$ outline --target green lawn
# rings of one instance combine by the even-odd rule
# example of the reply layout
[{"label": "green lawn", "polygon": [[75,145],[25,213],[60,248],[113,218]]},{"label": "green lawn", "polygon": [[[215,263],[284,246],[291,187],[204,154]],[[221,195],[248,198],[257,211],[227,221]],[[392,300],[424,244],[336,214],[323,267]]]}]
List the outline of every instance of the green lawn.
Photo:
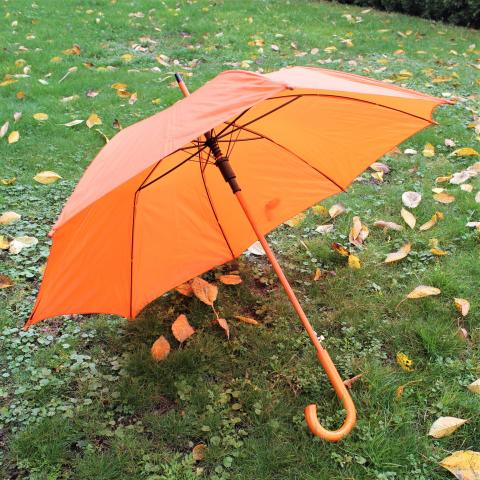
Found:
[{"label": "green lawn", "polygon": [[[17,0],[0,2],[0,128],[8,119],[11,128],[0,142],[0,179],[17,178],[13,185],[0,185],[0,214],[10,209],[23,215],[20,221],[0,228],[8,238],[23,235],[36,236],[40,243],[15,255],[0,250],[1,273],[13,279],[15,286],[0,290],[0,478],[47,480],[59,479],[98,480],[286,479],[427,480],[454,478],[437,463],[455,450],[480,450],[480,398],[465,387],[480,376],[479,232],[464,226],[469,221],[480,221],[480,209],[474,198],[480,187],[480,175],[470,180],[472,192],[462,191],[458,185],[440,184],[457,198],[447,205],[433,201],[434,178],[463,170],[480,157],[454,157],[444,139],[452,139],[458,147],[480,148],[478,133],[470,126],[479,107],[480,33],[408,17],[313,1],[194,0],[188,1]],[[381,160],[392,168],[382,184],[373,180],[369,171],[344,194],[323,203],[328,207],[341,200],[348,211],[334,220],[334,232],[322,236],[314,228],[328,220],[309,210],[298,228],[282,226],[269,236],[307,312],[345,379],[363,373],[351,390],[359,412],[358,427],[340,444],[328,444],[312,437],[303,422],[303,406],[316,401],[322,421],[331,428],[340,424],[343,414],[310,345],[265,259],[240,258],[237,266],[244,281],[240,286],[220,286],[217,308],[230,323],[230,341],[212,321],[211,309],[197,300],[173,293],[151,304],[134,323],[108,316],[75,316],[43,322],[25,333],[20,330],[31,309],[49,247],[47,234],[68,195],[105,140],[116,134],[115,119],[124,127],[169,106],[181,97],[171,74],[180,70],[192,91],[222,70],[234,68],[269,71],[291,65],[322,66],[394,81],[430,94],[458,99],[457,104],[437,110],[438,126],[424,130],[400,147],[418,150],[416,155],[394,154]],[[329,246],[335,241],[347,247],[349,227],[355,214],[371,229],[363,249],[354,249],[363,266],[355,271]],[[372,225],[378,219],[400,223],[401,194],[408,189],[423,193],[423,202],[414,211],[418,227],[386,232]],[[462,417],[470,421],[450,436],[437,441],[427,436],[431,423],[440,416]],[[170,332],[171,322],[183,312],[197,331],[181,348]],[[166,360],[157,364],[150,359],[150,346],[159,335],[166,335],[174,348]],[[441,289],[440,296],[399,302],[420,283]],[[383,265],[384,257],[408,241],[412,243],[411,255],[394,265]],[[42,170],[54,170],[63,180],[45,186],[31,179]],[[88,117],[94,111],[104,123],[89,130],[84,123],[70,128],[62,124]],[[454,309],[453,297],[469,299],[472,311],[463,319]],[[122,82],[139,99],[131,105],[110,86]],[[414,371],[404,372],[394,359],[402,351],[414,361]],[[427,232],[417,229],[438,210],[446,217]],[[191,451],[199,442],[207,445],[204,459],[195,463]],[[449,253],[440,257],[430,254],[432,237]],[[260,321],[258,327],[237,322],[233,315],[247,315]],[[435,146],[435,156],[426,159],[421,152],[428,141]],[[313,282],[315,268],[336,272]],[[231,266],[203,275],[210,282]],[[20,132],[19,141],[9,144],[7,138],[13,130]],[[32,118],[38,111],[49,115],[45,122]],[[79,44],[79,56],[63,52]],[[467,330],[468,339],[459,335],[459,327]],[[15,124],[13,112],[23,112]]]}]

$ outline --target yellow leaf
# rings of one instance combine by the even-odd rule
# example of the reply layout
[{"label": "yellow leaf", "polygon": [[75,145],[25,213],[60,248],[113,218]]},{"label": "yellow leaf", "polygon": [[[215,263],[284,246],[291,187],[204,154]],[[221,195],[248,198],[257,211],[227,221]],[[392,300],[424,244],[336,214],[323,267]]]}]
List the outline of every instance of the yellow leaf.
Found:
[{"label": "yellow leaf", "polygon": [[422,154],[423,152],[423,156],[429,158],[427,157],[432,157],[435,155],[435,151],[434,147],[431,143],[427,143],[424,148]]},{"label": "yellow leaf", "polygon": [[330,216],[332,219],[345,212],[345,207],[341,204],[335,204],[330,208],[328,212]]},{"label": "yellow leaf", "polygon": [[119,90],[121,89],[117,90],[117,96],[121,97],[122,98],[129,98],[134,94],[125,90]]},{"label": "yellow leaf", "polygon": [[470,304],[468,300],[460,298],[454,298],[454,304],[457,311],[464,317],[467,315],[470,309]]},{"label": "yellow leaf", "polygon": [[440,212],[436,212],[431,218],[429,221],[419,227],[419,230],[424,231],[428,230],[434,226],[437,222],[438,220],[443,219],[443,214]]},{"label": "yellow leaf", "polygon": [[132,54],[128,53],[121,55],[121,57],[122,61],[126,62],[126,63],[131,61],[134,57]]},{"label": "yellow leaf", "polygon": [[314,214],[322,216],[328,216],[328,210],[325,206],[321,205],[317,205],[312,207],[312,210]]},{"label": "yellow leaf", "polygon": [[480,453],[478,452],[467,450],[455,451],[452,455],[451,455],[443,459],[440,463],[442,467],[448,470],[459,480],[480,480]]},{"label": "yellow leaf", "polygon": [[21,215],[16,213],[16,212],[11,211],[7,211],[0,216],[0,225],[7,225],[13,223],[17,221],[21,218]]},{"label": "yellow leaf", "polygon": [[191,286],[190,282],[185,282],[175,287],[175,290],[179,293],[185,296],[192,296],[193,294],[193,290]]},{"label": "yellow leaf", "polygon": [[437,248],[433,247],[435,248],[431,248],[430,251],[433,255],[439,256],[443,256],[448,254],[448,252],[444,250]]},{"label": "yellow leaf", "polygon": [[88,128],[91,128],[96,125],[101,125],[102,123],[102,121],[100,117],[95,113],[91,113],[87,120],[86,119],[86,124]]},{"label": "yellow leaf", "polygon": [[205,456],[205,452],[207,448],[208,447],[204,444],[198,444],[193,447],[192,452],[192,456],[194,461],[198,462],[203,460]]},{"label": "yellow leaf", "polygon": [[285,222],[287,225],[294,228],[298,228],[302,224],[305,219],[306,216],[305,213],[301,213],[297,215],[286,221]]},{"label": "yellow leaf", "polygon": [[316,281],[318,281],[321,277],[322,276],[322,272],[320,268],[316,268],[313,280]]},{"label": "yellow leaf", "polygon": [[359,217],[358,216],[354,216],[352,220],[352,226],[350,231],[350,235],[351,241],[356,239],[360,233],[362,225]]},{"label": "yellow leaf", "polygon": [[195,277],[191,282],[192,290],[196,297],[204,303],[211,306],[215,302],[218,293],[218,289],[215,285],[211,284],[199,277]]},{"label": "yellow leaf", "polygon": [[467,386],[468,390],[469,390],[474,393],[479,394],[480,394],[480,379],[477,379],[477,380],[473,382]]},{"label": "yellow leaf", "polygon": [[15,79],[8,79],[1,82],[0,83],[0,87],[4,87],[17,82],[17,80]]},{"label": "yellow leaf", "polygon": [[467,422],[467,420],[462,419],[455,417],[450,417],[439,417],[432,425],[429,431],[428,435],[438,439],[448,436],[456,430],[461,426]]},{"label": "yellow leaf", "polygon": [[398,400],[403,394],[405,389],[406,384],[398,386],[395,392],[395,396]]},{"label": "yellow leaf", "polygon": [[169,355],[170,351],[170,345],[168,341],[164,336],[160,336],[153,344],[151,348],[151,355],[154,360],[158,362],[163,360]]},{"label": "yellow leaf", "polygon": [[39,183],[44,184],[51,184],[57,181],[62,178],[60,175],[55,172],[51,171],[42,171],[37,174],[32,178]]},{"label": "yellow leaf", "polygon": [[5,186],[14,184],[16,181],[16,177],[11,177],[9,178],[0,178],[0,184]]},{"label": "yellow leaf", "polygon": [[8,288],[13,286],[14,284],[11,278],[5,275],[1,274],[0,275],[0,289]]},{"label": "yellow leaf", "polygon": [[229,339],[230,333],[228,324],[226,320],[222,318],[218,318],[217,321],[217,322],[223,330],[224,330],[227,337],[227,339]]},{"label": "yellow leaf", "polygon": [[357,269],[361,268],[361,264],[359,259],[357,256],[353,255],[349,255],[348,258],[348,263],[349,267],[353,269]]},{"label": "yellow leaf", "polygon": [[33,118],[38,121],[45,121],[49,118],[48,114],[40,112],[33,114]]},{"label": "yellow leaf", "polygon": [[406,224],[412,229],[414,228],[416,223],[416,219],[414,215],[410,212],[404,208],[402,208],[401,211],[401,215]]},{"label": "yellow leaf", "polygon": [[444,204],[448,204],[454,202],[456,197],[446,192],[441,192],[433,195],[433,198],[437,201]]},{"label": "yellow leaf", "polygon": [[408,372],[410,372],[414,370],[413,365],[414,362],[407,355],[402,352],[398,352],[396,355],[396,359],[399,366],[404,370]]},{"label": "yellow leaf", "polygon": [[350,254],[348,250],[337,242],[333,242],[332,245],[331,244],[333,250],[334,250],[342,256],[348,257]]},{"label": "yellow leaf", "polygon": [[418,286],[407,295],[407,298],[412,299],[416,299],[425,297],[429,296],[438,295],[441,293],[441,290],[435,287],[429,286],[421,285],[419,286]]},{"label": "yellow leaf", "polygon": [[435,183],[441,183],[448,182],[452,177],[452,175],[447,175],[449,176],[442,176],[438,177],[435,179]]},{"label": "yellow leaf", "polygon": [[384,263],[391,263],[396,262],[404,258],[408,255],[411,250],[411,246],[410,242],[406,242],[398,251],[391,253],[389,253],[384,261]]},{"label": "yellow leaf", "polygon": [[183,342],[191,336],[195,331],[191,326],[188,321],[187,317],[183,313],[177,317],[177,318],[173,323],[171,327],[173,335],[179,342]]},{"label": "yellow leaf", "polygon": [[62,60],[63,59],[59,56],[55,56],[50,59],[50,62],[55,63],[61,62]]},{"label": "yellow leaf", "polygon": [[259,322],[256,320],[252,318],[238,315],[235,315],[234,318],[242,322],[253,325],[259,325]]},{"label": "yellow leaf", "polygon": [[466,148],[460,148],[453,151],[451,155],[458,156],[476,156],[480,155],[475,149],[468,147],[464,147]]},{"label": "yellow leaf", "polygon": [[74,44],[72,47],[67,49],[63,50],[63,53],[69,55],[80,55],[81,51],[81,49],[79,45],[78,44]]},{"label": "yellow leaf", "polygon": [[125,90],[127,88],[127,84],[121,83],[115,83],[111,85],[111,89],[112,88],[116,90]]},{"label": "yellow leaf", "polygon": [[227,285],[237,285],[243,282],[239,275],[229,274],[231,275],[221,275],[219,278],[220,282]]},{"label": "yellow leaf", "polygon": [[16,93],[16,98],[20,100],[24,98],[25,98],[26,94],[24,93],[26,92],[20,91]]},{"label": "yellow leaf", "polygon": [[9,245],[10,243],[5,235],[0,235],[0,248],[1,250],[5,250],[9,249]]},{"label": "yellow leaf", "polygon": [[8,139],[8,143],[10,144],[15,143],[19,140],[20,136],[19,132],[17,131],[13,131],[9,134]]}]

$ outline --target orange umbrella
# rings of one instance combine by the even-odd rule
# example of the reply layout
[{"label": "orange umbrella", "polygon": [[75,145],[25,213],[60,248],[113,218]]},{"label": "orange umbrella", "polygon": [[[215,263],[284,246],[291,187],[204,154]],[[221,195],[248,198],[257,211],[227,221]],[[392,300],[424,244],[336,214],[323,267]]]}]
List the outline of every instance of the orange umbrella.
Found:
[{"label": "orange umbrella", "polygon": [[[305,407],[305,416],[312,433],[331,441],[338,441],[354,427],[356,416],[354,404],[326,350],[322,346],[263,235],[281,223],[315,203],[345,190],[353,180],[379,157],[410,136],[433,123],[431,111],[444,100],[363,77],[324,69],[295,67],[263,75],[244,71],[225,71],[186,98],[166,109],[121,131],[103,148],[84,174],[50,233],[53,243],[44,276],[34,308],[25,328],[48,317],[77,313],[108,313],[134,319],[146,304],[172,288],[214,267],[236,258],[258,238],[316,350],[318,358],[347,412],[346,421],[340,429],[332,432],[323,428],[318,421],[314,404]],[[187,96],[188,91],[178,75],[181,90]]]}]

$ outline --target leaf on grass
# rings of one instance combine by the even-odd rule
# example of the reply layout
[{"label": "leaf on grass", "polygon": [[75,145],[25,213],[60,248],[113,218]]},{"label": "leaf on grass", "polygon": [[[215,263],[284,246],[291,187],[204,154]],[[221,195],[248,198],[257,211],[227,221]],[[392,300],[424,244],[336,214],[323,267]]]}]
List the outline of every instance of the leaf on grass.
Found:
[{"label": "leaf on grass", "polygon": [[452,175],[447,175],[449,176],[440,176],[435,179],[435,183],[443,183],[449,181],[452,177]]},{"label": "leaf on grass", "polygon": [[261,256],[266,255],[266,254],[260,242],[259,241],[255,241],[247,250],[248,252],[254,255]]},{"label": "leaf on grass", "polygon": [[306,216],[305,213],[301,213],[284,222],[287,225],[291,227],[296,228],[300,227],[303,222],[304,221]]},{"label": "leaf on grass", "polygon": [[463,147],[465,148],[461,148],[457,149],[451,153],[451,155],[456,156],[476,156],[480,155],[475,149],[468,147]]},{"label": "leaf on grass", "polygon": [[323,225],[319,225],[315,230],[317,232],[321,234],[326,234],[332,232],[334,228],[334,225],[332,224],[327,224]]},{"label": "leaf on grass", "polygon": [[13,286],[14,284],[14,283],[11,278],[6,275],[0,274],[0,289],[8,288]]},{"label": "leaf on grass", "polygon": [[116,90],[124,90],[126,89],[128,85],[123,83],[115,83],[111,85],[111,89],[112,88]]},{"label": "leaf on grass", "polygon": [[452,195],[446,192],[439,192],[441,193],[436,193],[432,196],[436,201],[444,204],[448,204],[451,203],[455,201],[455,196]]},{"label": "leaf on grass", "polygon": [[404,353],[399,351],[396,355],[396,360],[399,366],[404,370],[408,372],[410,372],[414,370],[413,365],[414,362]]},{"label": "leaf on grass", "polygon": [[452,455],[451,455],[443,459],[440,463],[442,467],[448,470],[459,480],[480,480],[480,453],[478,452],[467,450],[455,451]]},{"label": "leaf on grass", "polygon": [[204,444],[198,444],[193,447],[192,452],[192,456],[194,461],[198,462],[203,460],[205,456],[205,452],[207,448],[208,447]]},{"label": "leaf on grass", "polygon": [[429,431],[428,435],[438,439],[448,436],[456,430],[461,426],[467,422],[467,420],[462,419],[455,417],[439,417],[432,425]]},{"label": "leaf on grass", "polygon": [[423,285],[419,285],[421,286],[418,286],[407,295],[407,298],[412,299],[422,298],[424,297],[438,295],[441,293],[441,290],[435,287]]},{"label": "leaf on grass", "polygon": [[416,208],[420,203],[422,199],[422,197],[419,193],[411,191],[407,191],[402,194],[402,201],[405,206],[411,208]]},{"label": "leaf on grass", "polygon": [[193,290],[190,282],[185,282],[175,287],[175,290],[179,293],[185,296],[192,296],[193,294]]},{"label": "leaf on grass", "polygon": [[21,252],[25,248],[29,247],[34,246],[38,243],[38,239],[34,237],[26,236],[20,236],[14,238],[9,245],[9,253],[13,254],[17,254]]},{"label": "leaf on grass", "polygon": [[376,222],[375,221],[374,226],[381,228],[385,230],[392,230],[399,231],[403,230],[403,227],[393,222],[390,222],[381,220]]},{"label": "leaf on grass", "polygon": [[317,215],[323,216],[325,217],[329,215],[328,210],[325,206],[321,205],[316,205],[312,207],[312,212]]},{"label": "leaf on grass", "polygon": [[70,127],[78,125],[83,123],[85,121],[81,119],[78,119],[71,121],[67,123],[61,124],[67,127]]},{"label": "leaf on grass", "polygon": [[330,208],[328,212],[330,216],[332,219],[335,218],[346,211],[345,207],[341,204],[335,204]]},{"label": "leaf on grass", "polygon": [[480,203],[480,191],[476,193],[475,198],[476,203]]},{"label": "leaf on grass", "polygon": [[372,169],[376,172],[381,172],[385,174],[389,173],[390,172],[390,168],[387,165],[380,162],[375,162],[369,167]]},{"label": "leaf on grass", "polygon": [[437,222],[439,220],[443,219],[444,217],[443,213],[437,211],[431,218],[431,219],[419,227],[419,230],[424,231],[428,230],[434,226]]},{"label": "leaf on grass", "polygon": [[322,274],[322,273],[321,269],[317,267],[315,271],[313,281],[317,281],[321,278]]},{"label": "leaf on grass", "polygon": [[95,113],[91,113],[87,120],[86,119],[86,124],[88,128],[92,128],[94,126],[103,124],[102,123],[102,121],[100,117]]},{"label": "leaf on grass", "polygon": [[7,132],[9,127],[9,123],[7,120],[0,128],[0,138],[3,138]]},{"label": "leaf on grass", "polygon": [[229,326],[226,320],[222,318],[218,318],[217,321],[217,322],[222,329],[224,330],[227,337],[228,340],[230,336]]},{"label": "leaf on grass", "polygon": [[351,388],[353,384],[361,378],[362,378],[363,374],[359,374],[355,376],[343,381],[344,384],[346,388]]},{"label": "leaf on grass", "polygon": [[215,301],[217,297],[218,291],[218,286],[211,284],[199,277],[195,277],[192,281],[191,284],[194,295],[205,304],[212,306]]},{"label": "leaf on grass", "polygon": [[10,242],[5,235],[0,235],[0,250],[8,250]]},{"label": "leaf on grass", "polygon": [[410,242],[406,242],[398,251],[390,253],[389,253],[384,261],[384,263],[391,263],[396,262],[404,258],[409,254],[411,250],[411,246]]},{"label": "leaf on grass", "polygon": [[333,242],[331,245],[332,249],[338,253],[342,256],[348,257],[350,254],[348,250],[340,244],[336,242]]},{"label": "leaf on grass", "polygon": [[11,211],[7,211],[0,215],[0,225],[7,225],[13,223],[17,221],[21,218],[21,215],[16,213],[16,212]]},{"label": "leaf on grass", "polygon": [[469,390],[474,393],[479,394],[480,394],[480,379],[478,379],[476,380],[467,386],[468,390]]},{"label": "leaf on grass", "polygon": [[44,121],[48,120],[49,117],[48,114],[40,112],[33,114],[33,118],[38,121]]},{"label": "leaf on grass", "polygon": [[60,175],[55,172],[51,171],[42,171],[37,174],[32,178],[39,183],[44,184],[51,184],[57,181],[62,178]]},{"label": "leaf on grass", "polygon": [[237,285],[243,282],[239,275],[231,274],[227,274],[229,275],[221,275],[219,278],[220,282],[227,285]]},{"label": "leaf on grass", "polygon": [[8,143],[10,144],[15,143],[19,140],[20,136],[19,132],[17,131],[13,131],[9,134],[8,139]]},{"label": "leaf on grass", "polygon": [[429,157],[433,157],[435,155],[435,151],[434,146],[430,143],[426,143],[423,150],[423,156],[429,158]]},{"label": "leaf on grass", "polygon": [[457,311],[464,317],[467,315],[470,309],[470,304],[468,300],[461,298],[454,298],[454,304]]},{"label": "leaf on grass", "polygon": [[163,360],[169,355],[170,351],[170,345],[168,341],[164,336],[160,336],[153,344],[151,348],[151,355],[154,360],[158,362]]},{"label": "leaf on grass", "polygon": [[351,254],[348,257],[348,264],[350,268],[355,269],[360,269],[361,267],[360,259],[356,256]]},{"label": "leaf on grass", "polygon": [[430,252],[434,255],[439,256],[443,256],[448,254],[448,252],[444,250],[434,247],[430,249]]},{"label": "leaf on grass", "polygon": [[358,216],[354,216],[352,220],[352,226],[350,230],[349,238],[350,242],[351,242],[356,239],[359,235],[362,227],[362,224],[360,219]]},{"label": "leaf on grass", "polygon": [[184,314],[180,314],[173,323],[171,327],[172,332],[174,336],[179,342],[183,342],[191,336],[195,331],[193,327],[189,323],[187,318]]},{"label": "leaf on grass", "polygon": [[252,318],[244,316],[236,315],[235,314],[234,318],[242,322],[252,325],[260,325],[260,323],[256,320]]},{"label": "leaf on grass", "polygon": [[6,185],[11,185],[15,183],[17,178],[15,177],[12,177],[8,178],[0,178],[0,184],[3,185],[8,186]]},{"label": "leaf on grass", "polygon": [[410,212],[404,208],[402,208],[401,211],[401,215],[406,224],[412,229],[414,229],[416,222],[416,217]]}]

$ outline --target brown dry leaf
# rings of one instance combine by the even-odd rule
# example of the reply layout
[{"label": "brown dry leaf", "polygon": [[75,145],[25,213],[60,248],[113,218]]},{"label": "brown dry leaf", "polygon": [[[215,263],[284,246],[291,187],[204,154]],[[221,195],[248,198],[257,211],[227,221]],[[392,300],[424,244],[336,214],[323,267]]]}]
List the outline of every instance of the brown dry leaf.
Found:
[{"label": "brown dry leaf", "polygon": [[0,235],[0,250],[7,250],[9,249],[9,245],[10,243],[6,236],[2,235]]},{"label": "brown dry leaf", "polygon": [[362,378],[363,374],[358,374],[358,375],[343,381],[345,387],[350,388],[351,388],[353,384],[361,378]]},{"label": "brown dry leaf", "polygon": [[0,289],[8,288],[13,286],[14,284],[11,278],[5,275],[1,274],[0,275]]},{"label": "brown dry leaf", "polygon": [[242,322],[253,325],[260,325],[260,323],[256,320],[252,318],[238,315],[235,315],[234,318]]},{"label": "brown dry leaf", "polygon": [[395,392],[395,397],[398,399],[403,395],[406,385],[407,384],[405,384],[398,386]]},{"label": "brown dry leaf", "polygon": [[464,317],[467,315],[470,309],[470,304],[468,300],[461,298],[454,298],[454,304],[457,311]]},{"label": "brown dry leaf", "polygon": [[164,336],[160,336],[153,344],[151,348],[151,355],[154,360],[158,362],[163,360],[169,355],[170,351],[170,345],[168,341]]},{"label": "brown dry leaf", "polygon": [[86,119],[86,124],[88,128],[91,128],[96,125],[101,125],[102,123],[102,121],[100,117],[95,113],[91,113],[87,120]]},{"label": "brown dry leaf", "polygon": [[17,221],[21,218],[21,215],[16,213],[16,212],[11,211],[7,211],[0,215],[0,225],[7,225],[13,223]]},{"label": "brown dry leaf", "polygon": [[118,89],[117,92],[117,96],[121,97],[122,98],[130,98],[133,94],[133,93],[126,90],[122,90]]},{"label": "brown dry leaf", "polygon": [[407,191],[402,194],[402,201],[405,206],[411,208],[416,208],[419,204],[421,202],[422,198],[421,194],[411,191]]},{"label": "brown dry leaf", "polygon": [[63,53],[67,55],[80,55],[81,51],[81,49],[79,45],[78,44],[74,44],[72,47],[67,49],[63,50]]},{"label": "brown dry leaf", "polygon": [[410,212],[404,208],[402,208],[401,211],[401,215],[406,224],[412,229],[415,227],[416,221],[416,217]]},{"label": "brown dry leaf", "polygon": [[198,444],[193,447],[192,452],[192,456],[194,461],[198,462],[203,460],[205,456],[205,452],[207,448],[208,447],[204,444]]},{"label": "brown dry leaf", "polygon": [[467,386],[468,390],[469,390],[474,393],[479,394],[480,394],[480,379],[478,379],[476,380]]},{"label": "brown dry leaf", "polygon": [[39,183],[44,184],[51,184],[57,181],[62,178],[60,175],[55,172],[51,171],[42,171],[37,174],[32,178]]},{"label": "brown dry leaf", "polygon": [[40,112],[33,114],[33,118],[38,121],[44,121],[48,120],[49,117],[48,114]]},{"label": "brown dry leaf", "polygon": [[19,140],[20,136],[19,132],[17,131],[13,131],[9,134],[8,139],[8,143],[10,144],[15,143]]},{"label": "brown dry leaf", "polygon": [[441,290],[435,287],[423,285],[419,285],[421,286],[418,286],[407,295],[407,298],[412,299],[422,298],[425,297],[429,296],[438,295],[441,293]]},{"label": "brown dry leaf", "polygon": [[442,467],[448,470],[459,480],[480,480],[480,453],[469,450],[463,450],[455,452],[451,455],[443,459],[440,463]]},{"label": "brown dry leaf", "polygon": [[331,246],[333,250],[334,250],[342,256],[348,257],[350,254],[348,250],[337,242],[333,242]]},{"label": "brown dry leaf", "polygon": [[438,439],[448,436],[456,430],[461,426],[467,422],[467,420],[455,417],[448,417],[439,417],[432,425],[429,431],[428,435]]},{"label": "brown dry leaf", "polygon": [[408,255],[411,250],[411,246],[410,242],[406,242],[398,251],[390,253],[389,253],[384,261],[384,263],[391,263],[396,262],[404,258]]},{"label": "brown dry leaf", "polygon": [[422,152],[424,157],[428,157],[426,158],[432,157],[435,155],[435,151],[434,147],[431,143],[427,143],[424,147],[423,152]]},{"label": "brown dry leaf", "polygon": [[342,204],[335,204],[330,208],[328,212],[330,216],[332,219],[336,217],[345,212],[346,209],[345,208]]},{"label": "brown dry leaf", "polygon": [[444,216],[442,212],[435,212],[435,213],[431,218],[431,219],[419,227],[419,230],[424,231],[428,230],[434,226],[437,222],[439,220],[444,218]]},{"label": "brown dry leaf", "polygon": [[199,277],[196,277],[192,280],[191,285],[194,295],[205,304],[212,306],[216,299],[218,293],[218,289],[216,285],[211,284]]},{"label": "brown dry leaf", "polygon": [[360,269],[361,267],[360,259],[357,256],[353,255],[349,255],[348,258],[348,264],[350,268],[355,269]]},{"label": "brown dry leaf", "polygon": [[173,323],[171,327],[173,335],[179,342],[183,342],[191,336],[195,331],[193,327],[189,323],[187,318],[184,314],[180,314],[177,318]]},{"label": "brown dry leaf", "polygon": [[224,330],[227,337],[228,340],[230,336],[229,328],[228,324],[226,320],[222,318],[218,318],[217,321],[217,322],[223,330]]},{"label": "brown dry leaf", "polygon": [[185,282],[175,287],[175,290],[179,293],[186,296],[192,296],[193,294],[193,290],[190,282]]},{"label": "brown dry leaf", "polygon": [[435,193],[433,196],[434,199],[439,202],[444,204],[448,204],[451,203],[455,201],[455,196],[452,195],[446,192],[442,192],[438,193]]},{"label": "brown dry leaf", "polygon": [[393,222],[390,222],[381,220],[374,223],[374,226],[381,228],[385,230],[392,230],[399,231],[403,230],[403,227]]},{"label": "brown dry leaf", "polygon": [[231,274],[227,274],[229,275],[221,275],[219,278],[220,282],[227,285],[237,285],[243,282],[239,275]]},{"label": "brown dry leaf", "polygon": [[352,220],[352,226],[350,232],[350,241],[355,240],[358,236],[360,233],[362,226],[361,220],[358,216],[354,216]]},{"label": "brown dry leaf", "polygon": [[321,277],[322,276],[322,272],[320,268],[317,267],[315,271],[314,277],[313,279],[314,281],[318,281]]}]

